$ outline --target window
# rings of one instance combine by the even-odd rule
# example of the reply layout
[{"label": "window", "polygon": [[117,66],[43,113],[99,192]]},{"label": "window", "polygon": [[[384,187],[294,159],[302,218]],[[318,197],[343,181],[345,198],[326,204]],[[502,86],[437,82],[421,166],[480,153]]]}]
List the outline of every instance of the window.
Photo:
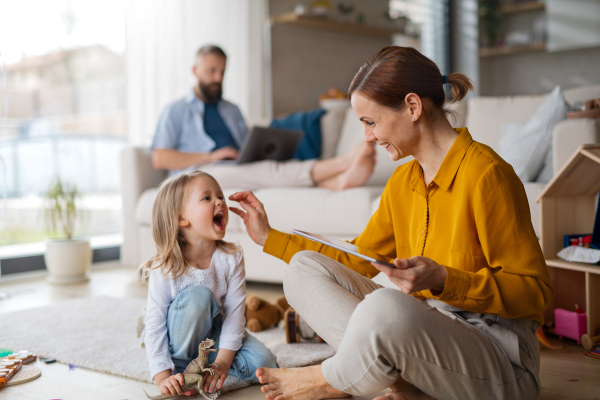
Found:
[{"label": "window", "polygon": [[124,53],[125,49],[124,9],[120,0],[93,2],[82,0],[0,0],[0,50],[5,66],[2,70],[6,85],[0,83],[0,154],[5,168],[0,175],[0,193],[6,192],[5,204],[0,197],[0,210],[6,205],[6,213],[0,212],[0,246],[41,241],[48,237],[59,237],[59,232],[48,233],[44,222],[43,197],[55,179],[74,184],[81,195],[79,203],[81,212],[76,225],[76,236],[89,236],[120,233],[122,224],[119,173],[119,152],[126,142]]}]

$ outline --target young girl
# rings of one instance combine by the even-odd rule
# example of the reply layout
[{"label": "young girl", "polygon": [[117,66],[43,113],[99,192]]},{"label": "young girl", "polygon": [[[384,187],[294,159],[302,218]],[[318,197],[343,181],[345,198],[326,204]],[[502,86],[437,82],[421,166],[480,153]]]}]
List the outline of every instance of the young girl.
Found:
[{"label": "young girl", "polygon": [[[258,383],[255,372],[258,367],[276,367],[275,358],[264,344],[244,331],[246,298],[244,261],[241,248],[231,243],[223,241],[228,220],[228,210],[221,188],[213,177],[203,172],[196,171],[172,178],[162,184],[154,204],[152,221],[153,237],[157,247],[157,254],[143,265],[143,279],[149,276],[149,290],[144,334],[143,338],[149,359],[151,375],[162,394],[181,395],[183,380],[182,372],[192,360],[198,356],[198,345],[207,338],[215,340],[218,351],[209,353],[210,368],[215,370],[215,376],[206,375],[205,393],[213,393],[216,389],[220,389],[229,373],[242,379]],[[193,394],[189,391],[182,394]]]}]

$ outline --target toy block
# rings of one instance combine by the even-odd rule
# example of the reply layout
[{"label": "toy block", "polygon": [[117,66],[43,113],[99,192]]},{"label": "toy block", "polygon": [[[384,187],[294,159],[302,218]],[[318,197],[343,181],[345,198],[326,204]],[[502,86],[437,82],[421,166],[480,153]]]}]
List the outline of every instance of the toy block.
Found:
[{"label": "toy block", "polygon": [[2,367],[8,369],[14,370],[15,373],[19,371],[20,370],[22,365],[22,361],[20,360],[13,360],[9,361],[7,360],[3,360],[1,361],[0,362],[0,367]]},{"label": "toy block", "polygon": [[28,364],[32,362],[37,360],[37,355],[30,352],[21,352],[15,355],[15,359],[21,360],[23,365]]},{"label": "toy block", "polygon": [[0,383],[5,384],[14,376],[15,372],[15,370],[13,369],[9,369],[3,368],[1,369],[0,370]]}]

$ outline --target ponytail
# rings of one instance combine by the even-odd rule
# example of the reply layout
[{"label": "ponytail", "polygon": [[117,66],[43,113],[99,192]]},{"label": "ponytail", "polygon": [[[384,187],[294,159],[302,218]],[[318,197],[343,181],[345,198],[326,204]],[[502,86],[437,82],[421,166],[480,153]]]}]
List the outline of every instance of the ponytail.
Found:
[{"label": "ponytail", "polygon": [[451,85],[452,89],[452,99],[451,103],[454,103],[460,101],[467,95],[468,91],[474,92],[474,86],[472,80],[466,76],[460,73],[452,73],[447,76],[448,81],[447,83]]}]

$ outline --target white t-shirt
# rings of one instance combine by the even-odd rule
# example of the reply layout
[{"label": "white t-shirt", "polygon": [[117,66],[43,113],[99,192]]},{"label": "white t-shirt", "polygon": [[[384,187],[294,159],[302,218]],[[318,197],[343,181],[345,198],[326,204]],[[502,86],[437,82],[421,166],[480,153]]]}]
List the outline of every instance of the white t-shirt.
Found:
[{"label": "white t-shirt", "polygon": [[153,269],[150,275],[144,339],[152,377],[165,370],[173,370],[174,366],[169,349],[167,331],[167,316],[168,308],[179,292],[191,286],[199,285],[207,287],[212,291],[220,311],[223,321],[219,344],[219,348],[237,351],[241,347],[245,329],[245,313],[246,303],[245,272],[243,255],[242,251],[232,254],[228,254],[217,248],[213,254],[210,267],[204,270],[195,268],[190,268],[180,277],[173,279],[171,274],[164,276],[160,268]]}]

